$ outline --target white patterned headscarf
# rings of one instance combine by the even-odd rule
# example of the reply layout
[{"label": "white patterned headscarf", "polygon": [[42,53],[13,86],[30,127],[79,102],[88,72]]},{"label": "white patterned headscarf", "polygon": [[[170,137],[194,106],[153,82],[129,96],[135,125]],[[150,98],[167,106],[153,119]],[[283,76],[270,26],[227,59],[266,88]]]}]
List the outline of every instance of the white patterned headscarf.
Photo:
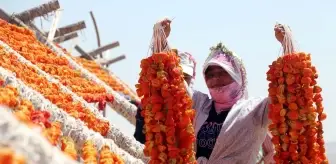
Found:
[{"label": "white patterned headscarf", "polygon": [[182,68],[183,73],[184,73],[192,77],[192,78],[189,85],[185,81],[185,86],[189,95],[192,96],[193,94],[193,85],[195,80],[196,72],[196,62],[190,53],[186,52],[178,51],[177,49],[173,49],[180,58],[180,65]]},{"label": "white patterned headscarf", "polygon": [[203,75],[205,75],[205,72],[208,67],[213,65],[222,67],[225,71],[227,71],[234,80],[236,82],[241,86],[242,94],[243,94],[241,98],[243,99],[247,99],[248,97],[247,84],[247,79],[245,67],[243,62],[242,59],[233,52],[228,49],[221,43],[220,43],[213,47],[210,48],[211,52],[207,59],[206,60],[203,66]]},{"label": "white patterned headscarf", "polygon": [[192,79],[189,85],[189,87],[193,88],[192,87],[194,83],[196,74],[196,62],[195,60],[190,53],[186,52],[178,51],[176,50],[178,55],[180,58],[180,65],[182,68],[183,73],[185,73],[190,76],[192,77]]}]

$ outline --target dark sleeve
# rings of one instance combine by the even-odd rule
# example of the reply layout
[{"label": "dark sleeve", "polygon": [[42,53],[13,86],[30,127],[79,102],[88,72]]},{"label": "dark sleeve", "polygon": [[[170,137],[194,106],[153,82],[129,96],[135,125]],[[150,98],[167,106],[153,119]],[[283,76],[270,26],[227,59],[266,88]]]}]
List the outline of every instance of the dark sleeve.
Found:
[{"label": "dark sleeve", "polygon": [[145,134],[143,132],[144,123],[144,119],[141,115],[141,109],[140,105],[136,104],[136,102],[132,101],[130,102],[138,107],[137,110],[136,119],[136,123],[134,137],[137,141],[143,144],[145,143]]}]

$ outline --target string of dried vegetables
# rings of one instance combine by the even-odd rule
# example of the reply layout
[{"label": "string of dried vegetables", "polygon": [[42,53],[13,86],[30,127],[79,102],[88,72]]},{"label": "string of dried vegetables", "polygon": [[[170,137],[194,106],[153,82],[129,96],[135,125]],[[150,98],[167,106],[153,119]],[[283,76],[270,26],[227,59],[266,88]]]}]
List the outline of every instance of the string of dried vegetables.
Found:
[{"label": "string of dried vegetables", "polygon": [[[145,123],[144,127],[146,138],[145,147],[144,151],[145,155],[150,157],[150,164],[167,163],[180,163],[187,164],[196,163],[193,144],[195,140],[192,122],[194,116],[194,111],[191,107],[191,99],[187,94],[184,84],[182,71],[179,65],[179,58],[173,51],[161,52],[154,52],[151,56],[146,58],[141,61],[141,70],[139,82],[136,86],[138,95],[142,97],[141,104],[143,108],[141,113],[144,118]],[[161,30],[163,34],[162,26],[158,23],[155,30]],[[159,36],[154,34],[154,37]],[[158,38],[154,38],[156,41]]]},{"label": "string of dried vegetables", "polygon": [[293,43],[290,32],[287,26],[284,26],[282,30],[284,30],[285,44],[284,42],[285,51],[284,55],[280,57],[271,64],[267,73],[267,80],[270,81],[268,91],[271,99],[271,103],[269,106],[269,118],[273,121],[269,128],[273,136],[272,141],[275,147],[276,152],[274,159],[277,164],[295,163],[310,164],[324,164],[328,163],[325,153],[323,134],[322,121],[326,118],[326,114],[323,111],[322,98],[321,93],[322,89],[317,84],[318,73],[315,66],[312,66],[311,55],[307,53],[294,51],[293,46],[292,48]]}]

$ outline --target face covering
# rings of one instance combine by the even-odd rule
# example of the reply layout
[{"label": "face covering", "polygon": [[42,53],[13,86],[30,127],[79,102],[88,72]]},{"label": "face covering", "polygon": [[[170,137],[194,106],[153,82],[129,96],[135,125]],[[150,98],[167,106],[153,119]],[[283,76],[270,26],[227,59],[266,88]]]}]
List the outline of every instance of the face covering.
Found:
[{"label": "face covering", "polygon": [[222,111],[230,110],[231,108],[242,96],[241,86],[236,82],[234,82],[225,86],[213,88],[209,88],[209,91],[212,98],[214,102],[215,108],[218,113]]}]

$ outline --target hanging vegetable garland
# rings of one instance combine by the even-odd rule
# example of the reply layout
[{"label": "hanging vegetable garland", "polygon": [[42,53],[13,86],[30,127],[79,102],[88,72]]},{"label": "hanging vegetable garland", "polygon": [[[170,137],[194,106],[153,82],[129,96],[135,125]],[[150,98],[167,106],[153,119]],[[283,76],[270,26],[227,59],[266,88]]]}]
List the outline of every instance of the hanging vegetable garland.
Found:
[{"label": "hanging vegetable garland", "polygon": [[269,108],[269,118],[273,121],[269,128],[273,136],[272,141],[275,147],[276,152],[274,159],[277,164],[295,163],[308,164],[327,164],[328,161],[326,157],[324,144],[322,122],[326,117],[322,103],[321,88],[317,84],[318,73],[315,66],[312,65],[310,53],[298,52],[294,50],[292,38],[289,28],[287,26],[277,25],[276,27],[277,37],[284,34],[284,55],[280,57],[270,65],[267,74],[267,80],[270,81],[268,90],[271,101]]},{"label": "hanging vegetable garland", "polygon": [[179,65],[179,59],[177,55],[168,48],[167,51],[163,51],[163,45],[167,45],[162,23],[158,23],[154,26],[153,47],[153,55],[142,60],[140,65],[141,69],[139,84],[136,85],[138,96],[143,97],[141,101],[142,108],[142,116],[144,117],[145,123],[144,127],[145,131],[146,139],[144,152],[146,156],[150,156],[150,164],[170,163],[187,164],[196,163],[193,144],[195,140],[193,126],[192,124],[194,112],[192,105],[191,99],[188,95],[185,88],[182,71]]}]

